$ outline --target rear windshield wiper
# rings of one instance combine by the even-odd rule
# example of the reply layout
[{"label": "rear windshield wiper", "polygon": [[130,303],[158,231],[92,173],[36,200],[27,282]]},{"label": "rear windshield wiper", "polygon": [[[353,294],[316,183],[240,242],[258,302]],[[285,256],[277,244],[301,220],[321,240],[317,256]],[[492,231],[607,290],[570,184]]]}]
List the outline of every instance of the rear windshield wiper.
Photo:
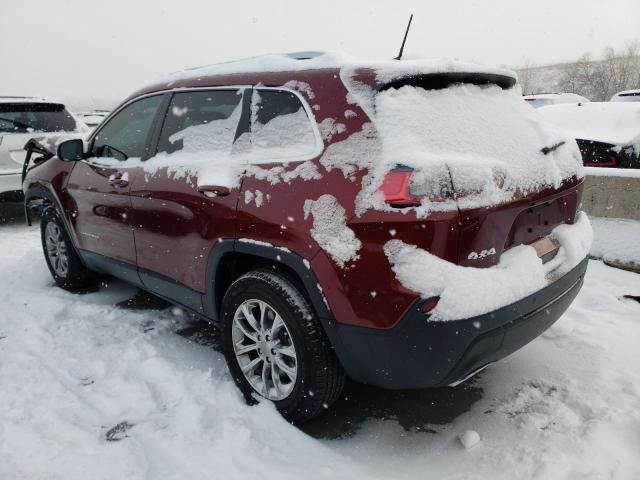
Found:
[{"label": "rear windshield wiper", "polygon": [[550,153],[554,151],[566,143],[565,140],[554,145],[545,147],[540,150],[544,155],[548,155]]}]

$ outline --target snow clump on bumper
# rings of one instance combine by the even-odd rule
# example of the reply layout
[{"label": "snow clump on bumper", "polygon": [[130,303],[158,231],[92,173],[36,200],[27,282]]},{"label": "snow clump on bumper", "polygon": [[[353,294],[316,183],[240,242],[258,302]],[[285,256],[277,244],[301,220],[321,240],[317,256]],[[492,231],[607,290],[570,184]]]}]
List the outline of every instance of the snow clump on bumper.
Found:
[{"label": "snow clump on bumper", "polygon": [[550,236],[561,245],[555,259],[543,264],[533,247],[526,245],[517,246],[503,253],[498,264],[489,268],[477,268],[460,266],[446,261],[414,245],[410,245],[398,240],[391,240],[384,245],[385,253],[399,282],[405,287],[418,293],[424,298],[440,297],[437,307],[433,310],[430,320],[437,321],[460,320],[488,313],[522,299],[545,287],[578,265],[588,254],[592,241],[592,231],[587,215],[581,211],[573,225],[566,224],[555,227]]}]

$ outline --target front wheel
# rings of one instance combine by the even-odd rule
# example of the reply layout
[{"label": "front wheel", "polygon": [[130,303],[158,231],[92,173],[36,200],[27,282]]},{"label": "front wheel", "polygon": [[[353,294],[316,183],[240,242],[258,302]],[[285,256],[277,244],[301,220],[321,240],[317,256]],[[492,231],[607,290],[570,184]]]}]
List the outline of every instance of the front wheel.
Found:
[{"label": "front wheel", "polygon": [[267,270],[257,270],[243,275],[231,285],[224,298],[222,306],[223,345],[228,366],[235,381],[249,403],[255,403],[255,395],[271,400],[286,419],[294,423],[301,423],[316,416],[331,405],[341,393],[345,380],[345,374],[329,343],[317,317],[305,297],[295,285],[283,276]]},{"label": "front wheel", "polygon": [[56,210],[49,207],[43,214],[41,221],[41,238],[43,250],[47,265],[56,284],[60,287],[69,290],[77,290],[88,286],[93,279],[94,275],[83,263],[76,251],[63,224],[62,220]]}]

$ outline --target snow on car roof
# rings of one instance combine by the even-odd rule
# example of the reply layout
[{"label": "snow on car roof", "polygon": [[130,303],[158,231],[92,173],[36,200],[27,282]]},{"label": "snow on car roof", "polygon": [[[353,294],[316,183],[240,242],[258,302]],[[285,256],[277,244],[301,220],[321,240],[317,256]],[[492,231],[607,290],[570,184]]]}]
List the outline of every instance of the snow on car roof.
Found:
[{"label": "snow on car roof", "polygon": [[629,145],[640,141],[640,103],[625,103],[592,102],[579,105],[573,104],[552,105],[539,108],[538,112],[547,121],[564,130],[577,139],[592,140],[622,146]]},{"label": "snow on car roof", "polygon": [[49,103],[62,104],[61,102],[49,100],[41,97],[21,96],[0,96],[0,103]]},{"label": "snow on car roof", "polygon": [[245,73],[267,73],[323,69],[368,68],[375,70],[380,81],[390,81],[403,75],[436,73],[467,72],[491,74],[505,76],[517,79],[515,72],[507,69],[489,67],[467,62],[463,62],[448,58],[425,58],[401,60],[371,60],[357,59],[343,52],[304,52],[288,54],[268,54],[239,60],[220,63],[174,72],[157,79],[153,84],[166,83],[171,84],[180,80],[194,79],[209,76]]}]

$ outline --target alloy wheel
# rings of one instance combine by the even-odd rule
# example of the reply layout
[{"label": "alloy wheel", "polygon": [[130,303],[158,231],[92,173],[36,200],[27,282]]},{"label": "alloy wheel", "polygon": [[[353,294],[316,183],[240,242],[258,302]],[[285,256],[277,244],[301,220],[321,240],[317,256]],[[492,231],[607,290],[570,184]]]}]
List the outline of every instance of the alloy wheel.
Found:
[{"label": "alloy wheel", "polygon": [[272,306],[262,300],[250,299],[244,301],[237,309],[234,315],[232,326],[232,339],[235,356],[242,373],[253,389],[262,396],[270,400],[277,401],[287,398],[293,390],[297,376],[298,362],[294,345],[289,331],[282,318]]},{"label": "alloy wheel", "polygon": [[58,276],[64,278],[68,275],[69,261],[67,250],[67,246],[63,236],[61,230],[57,224],[53,222],[49,222],[46,227],[45,234],[45,243],[47,255],[51,265]]}]

